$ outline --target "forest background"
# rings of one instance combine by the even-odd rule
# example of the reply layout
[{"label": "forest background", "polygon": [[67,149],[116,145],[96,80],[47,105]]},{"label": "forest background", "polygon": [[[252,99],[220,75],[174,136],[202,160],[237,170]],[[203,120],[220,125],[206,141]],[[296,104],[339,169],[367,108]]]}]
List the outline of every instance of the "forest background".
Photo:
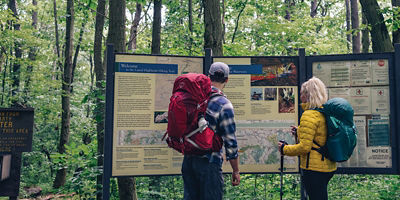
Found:
[{"label": "forest background", "polygon": [[[246,0],[111,0],[0,0],[0,107],[35,107],[33,151],[22,155],[20,198],[101,199],[105,102],[105,44],[112,43],[117,52],[204,56],[204,48],[212,48],[214,55],[235,56],[274,56],[297,55],[297,48],[305,48],[307,55],[320,55],[393,51],[393,43],[400,43],[400,15],[399,2],[395,0],[293,0],[268,1]],[[332,199],[400,199],[400,179],[398,175],[336,175],[330,183],[329,194]],[[182,199],[184,194],[181,176],[115,178],[111,179],[111,199]],[[234,189],[229,183],[230,176],[225,176],[226,186],[224,190],[226,199],[279,199],[279,176],[268,174],[242,174],[242,184]],[[299,175],[284,175],[284,199],[300,199]]]}]

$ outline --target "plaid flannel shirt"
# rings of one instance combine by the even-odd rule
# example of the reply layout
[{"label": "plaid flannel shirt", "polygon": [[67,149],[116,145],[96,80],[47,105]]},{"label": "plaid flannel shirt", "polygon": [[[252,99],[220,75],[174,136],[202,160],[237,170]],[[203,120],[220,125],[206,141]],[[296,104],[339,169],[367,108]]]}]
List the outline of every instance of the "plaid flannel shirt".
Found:
[{"label": "plaid flannel shirt", "polygon": [[[218,88],[212,87],[213,92],[217,92],[222,94],[224,96],[218,96],[210,99],[208,103],[205,119],[209,122],[209,127],[215,131],[215,133],[221,136],[224,142],[226,158],[228,160],[234,159],[238,157],[238,147],[236,138],[235,134],[236,128],[234,117],[234,112],[233,107],[230,101],[223,94]],[[206,155],[209,159],[210,162],[218,164],[221,166],[223,162],[223,153],[222,148],[220,152],[213,152]]]}]

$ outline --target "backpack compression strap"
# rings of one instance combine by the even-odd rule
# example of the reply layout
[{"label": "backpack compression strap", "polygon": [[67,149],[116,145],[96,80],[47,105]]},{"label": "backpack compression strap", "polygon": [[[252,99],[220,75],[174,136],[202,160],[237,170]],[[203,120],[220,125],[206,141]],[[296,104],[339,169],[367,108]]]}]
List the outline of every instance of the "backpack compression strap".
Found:
[{"label": "backpack compression strap", "polygon": [[321,160],[324,161],[324,157],[327,157],[328,151],[326,145],[324,146],[319,145],[314,139],[313,142],[313,143],[317,145],[319,148],[316,148],[312,147],[311,149],[316,151],[322,155],[322,156]]},{"label": "backpack compression strap", "polygon": [[[190,139],[190,137],[197,133],[199,133],[203,131],[208,125],[208,121],[207,123],[199,127],[191,132],[185,136],[184,135],[184,139],[190,143],[195,147],[199,149],[201,149],[194,141]],[[213,93],[212,93],[209,99],[204,102],[207,103],[211,100],[211,99],[219,96],[224,96],[221,93],[215,92]]]}]

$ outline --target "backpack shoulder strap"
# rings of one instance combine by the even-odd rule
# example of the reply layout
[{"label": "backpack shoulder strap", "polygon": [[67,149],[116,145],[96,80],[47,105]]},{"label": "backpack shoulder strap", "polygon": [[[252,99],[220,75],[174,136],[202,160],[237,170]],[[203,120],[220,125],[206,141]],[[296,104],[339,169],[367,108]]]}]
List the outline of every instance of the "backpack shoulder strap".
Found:
[{"label": "backpack shoulder strap", "polygon": [[210,99],[220,96],[224,96],[220,93],[212,93],[209,98]]},{"label": "backpack shoulder strap", "polygon": [[209,100],[211,100],[213,98],[220,96],[225,96],[223,94],[220,90],[213,88],[211,91],[211,96],[210,94]]},{"label": "backpack shoulder strap", "polygon": [[315,108],[310,110],[315,110],[320,112],[324,114],[327,113],[322,109],[324,108]]}]

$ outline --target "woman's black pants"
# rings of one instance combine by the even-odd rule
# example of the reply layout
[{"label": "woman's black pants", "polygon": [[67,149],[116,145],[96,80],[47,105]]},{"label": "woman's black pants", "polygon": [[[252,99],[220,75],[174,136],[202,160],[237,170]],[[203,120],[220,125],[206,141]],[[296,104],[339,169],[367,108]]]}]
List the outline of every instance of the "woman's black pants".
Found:
[{"label": "woman's black pants", "polygon": [[306,170],[302,169],[303,181],[307,195],[308,195],[310,200],[328,200],[328,198],[327,187],[328,183],[333,176],[335,172],[319,172],[310,170]]}]

